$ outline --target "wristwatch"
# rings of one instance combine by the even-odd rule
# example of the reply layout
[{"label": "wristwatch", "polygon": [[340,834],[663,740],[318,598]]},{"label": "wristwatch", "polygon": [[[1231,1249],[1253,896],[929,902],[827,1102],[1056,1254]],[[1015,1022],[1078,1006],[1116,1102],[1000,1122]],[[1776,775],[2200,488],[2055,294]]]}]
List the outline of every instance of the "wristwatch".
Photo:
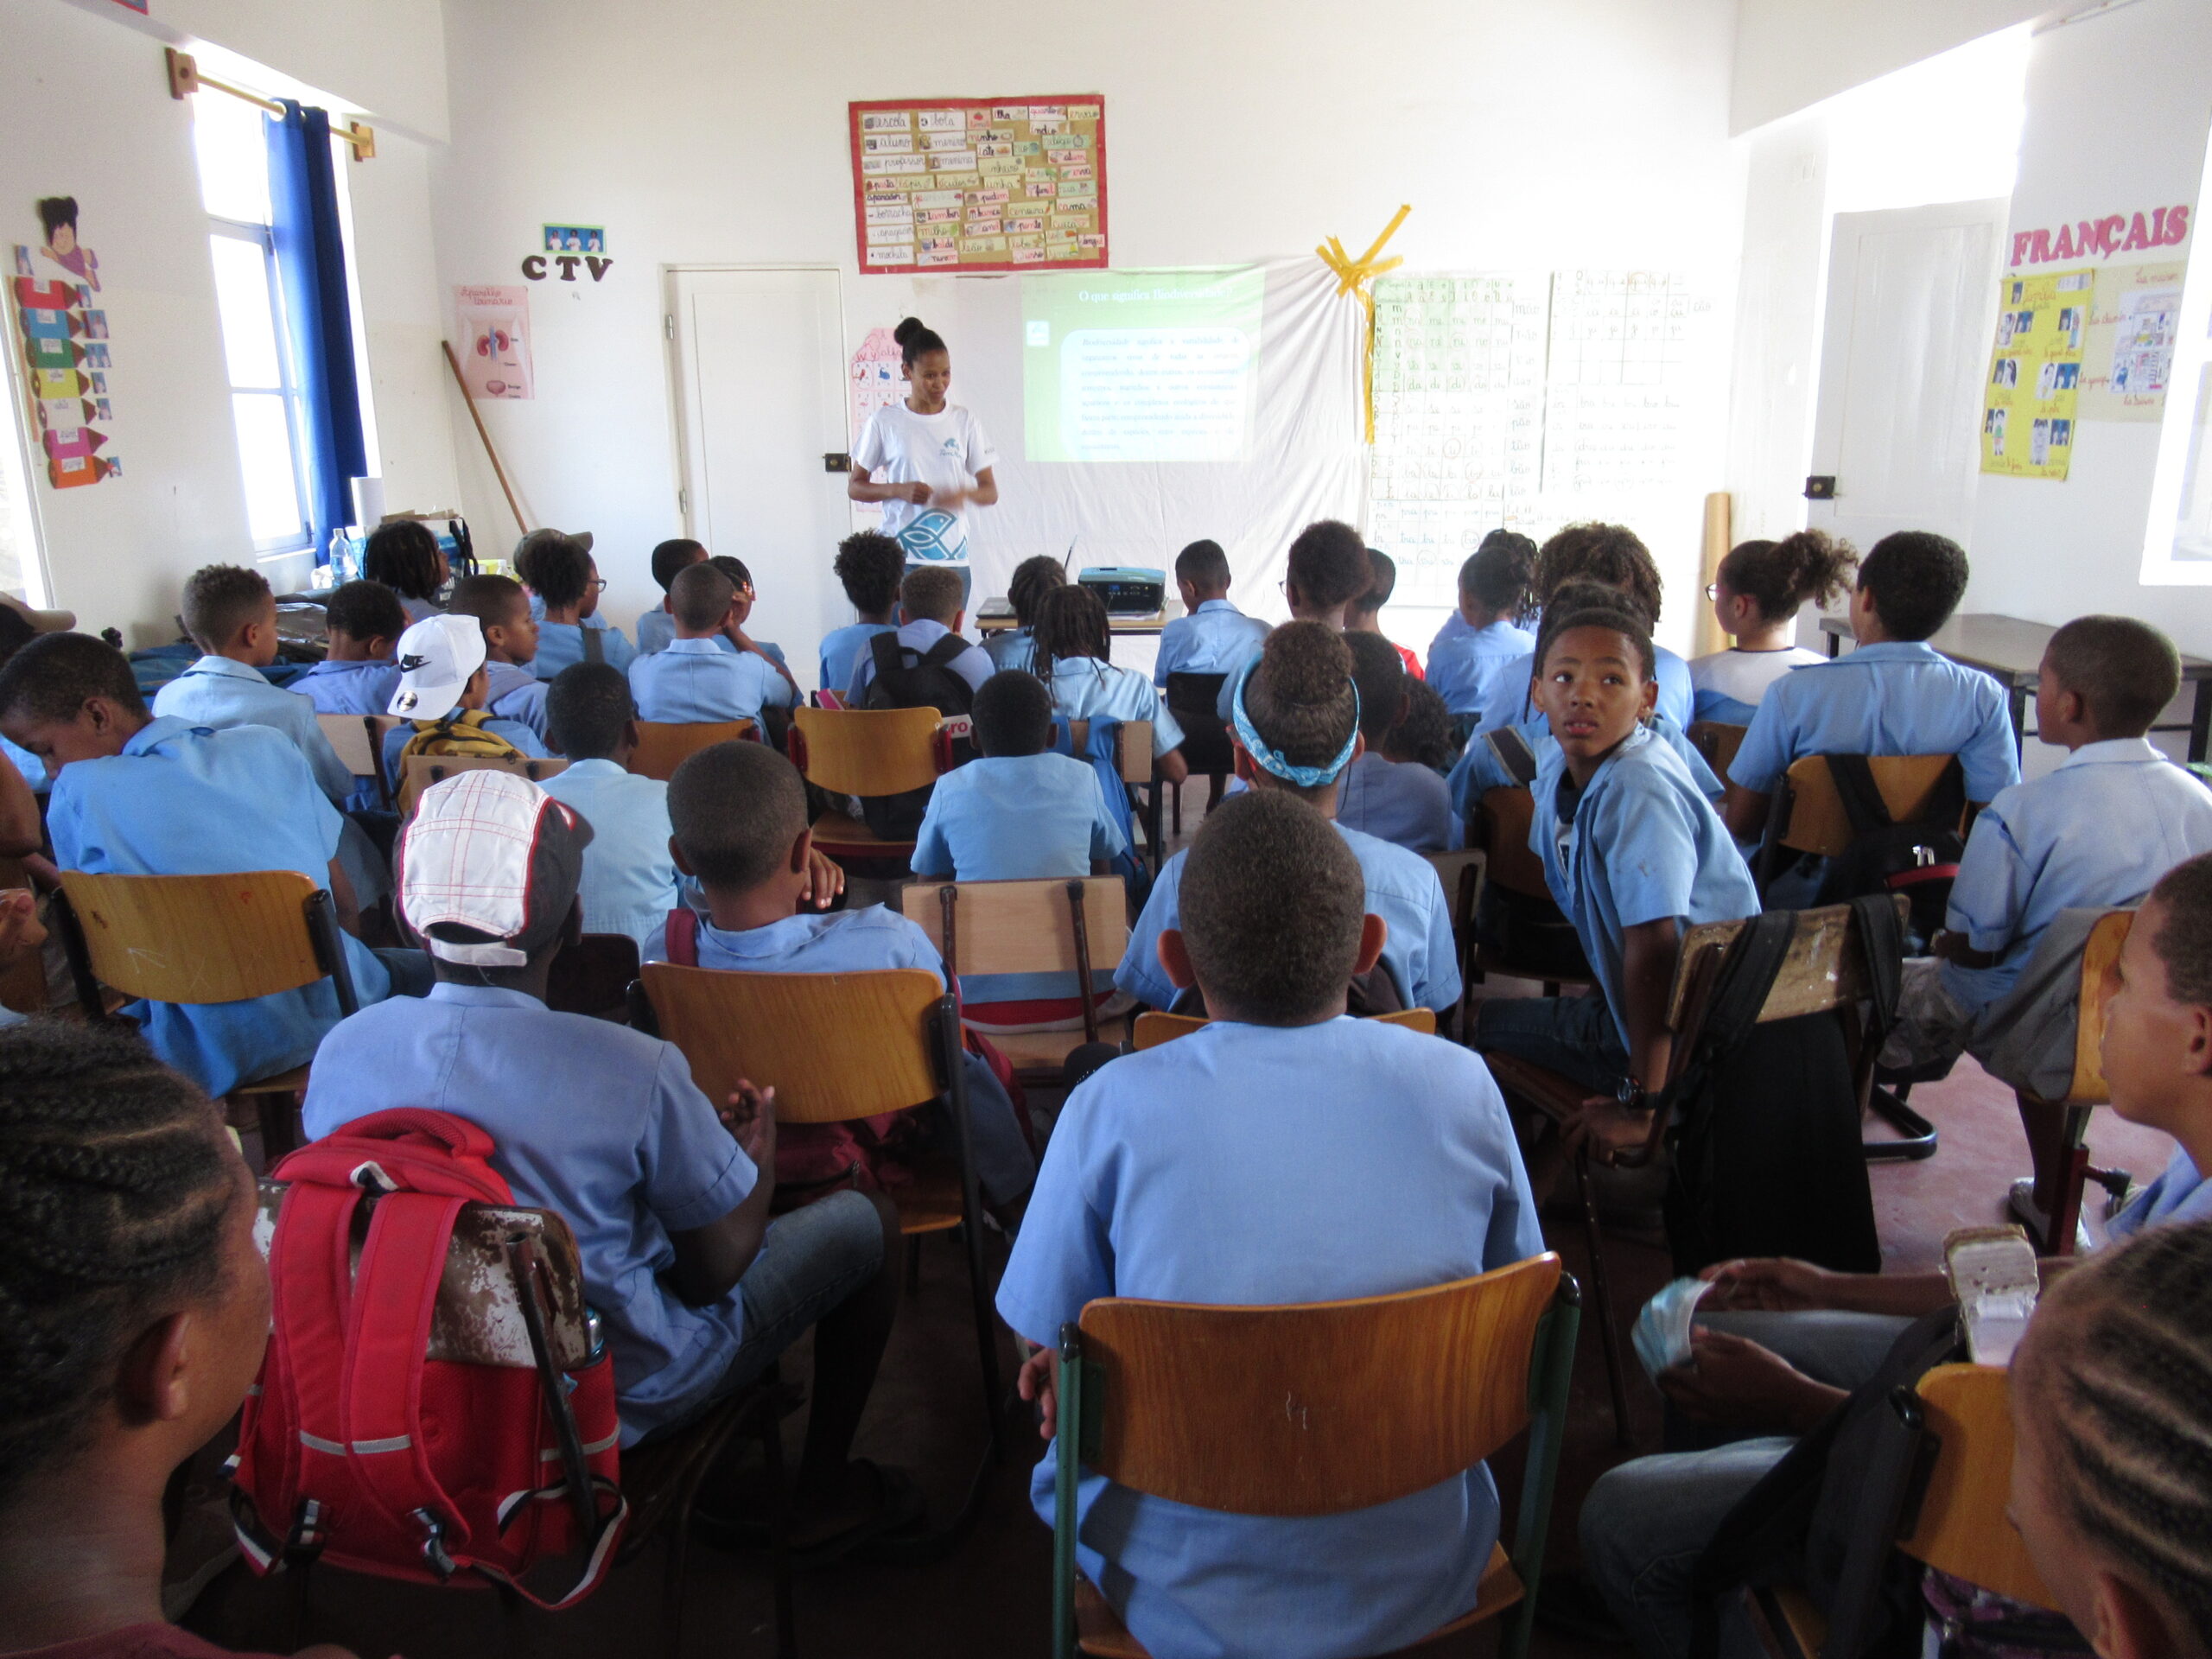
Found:
[{"label": "wristwatch", "polygon": [[1649,1098],[1645,1088],[1634,1077],[1625,1077],[1618,1085],[1616,1091],[1616,1100],[1624,1109],[1640,1111],[1649,1109]]}]

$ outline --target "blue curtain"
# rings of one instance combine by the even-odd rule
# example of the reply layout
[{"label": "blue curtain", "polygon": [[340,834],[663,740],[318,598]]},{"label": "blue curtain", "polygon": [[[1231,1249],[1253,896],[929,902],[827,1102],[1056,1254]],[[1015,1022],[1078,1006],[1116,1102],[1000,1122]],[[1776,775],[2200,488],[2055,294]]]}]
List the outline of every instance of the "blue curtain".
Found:
[{"label": "blue curtain", "polygon": [[331,531],[352,520],[348,480],[367,470],[328,113],[283,99],[285,115],[266,118],[274,244],[301,400],[310,527],[317,563],[326,562]]}]

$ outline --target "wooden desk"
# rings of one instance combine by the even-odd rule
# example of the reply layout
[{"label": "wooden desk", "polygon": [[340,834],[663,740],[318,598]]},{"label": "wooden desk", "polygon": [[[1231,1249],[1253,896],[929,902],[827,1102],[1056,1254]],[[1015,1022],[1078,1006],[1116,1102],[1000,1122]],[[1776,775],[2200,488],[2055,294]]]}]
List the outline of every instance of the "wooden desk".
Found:
[{"label": "wooden desk", "polygon": [[[1143,616],[1109,615],[1109,633],[1117,636],[1155,636],[1160,634],[1171,616],[1165,607],[1161,611]],[[973,620],[976,632],[984,637],[1011,631],[1018,626],[1014,613],[1002,598],[985,601],[983,606],[1005,607],[979,609]]]},{"label": "wooden desk", "polygon": [[[2036,690],[2043,653],[2056,628],[1999,614],[1955,615],[1927,642],[1952,660],[1989,675],[2005,687],[2017,744],[2024,747],[2024,710]],[[2182,656],[2182,683],[2195,689],[2190,721],[2154,726],[2153,731],[2187,731],[2189,760],[2204,761],[2212,732],[2212,661]],[[1819,621],[1831,658],[1839,656],[1843,640],[1854,637],[1847,617],[1823,616]]]}]

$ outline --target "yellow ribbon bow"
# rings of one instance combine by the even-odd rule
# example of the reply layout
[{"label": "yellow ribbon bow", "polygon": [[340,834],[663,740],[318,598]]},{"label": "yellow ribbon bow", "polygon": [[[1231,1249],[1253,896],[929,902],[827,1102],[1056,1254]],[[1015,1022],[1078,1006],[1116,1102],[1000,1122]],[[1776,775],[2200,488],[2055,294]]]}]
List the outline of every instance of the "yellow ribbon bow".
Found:
[{"label": "yellow ribbon bow", "polygon": [[1375,304],[1369,285],[1372,278],[1397,268],[1404,262],[1400,256],[1377,261],[1380,253],[1410,213],[1410,204],[1402,205],[1383,231],[1357,260],[1350,259],[1339,240],[1332,235],[1314,251],[1338,276],[1338,294],[1353,294],[1366,313],[1366,330],[1363,339],[1362,391],[1364,416],[1364,441],[1371,446],[1375,439],[1375,418],[1372,385]]}]

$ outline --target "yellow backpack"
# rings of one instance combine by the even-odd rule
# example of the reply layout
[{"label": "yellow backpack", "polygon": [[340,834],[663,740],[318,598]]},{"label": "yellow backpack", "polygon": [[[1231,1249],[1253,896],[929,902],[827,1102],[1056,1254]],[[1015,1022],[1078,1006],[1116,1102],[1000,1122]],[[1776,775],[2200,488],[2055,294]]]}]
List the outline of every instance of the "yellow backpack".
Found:
[{"label": "yellow backpack", "polygon": [[506,739],[485,728],[485,722],[491,717],[486,710],[467,710],[435,721],[413,721],[414,731],[399,753],[400,760],[415,755],[477,758],[521,757],[522,751]]}]

